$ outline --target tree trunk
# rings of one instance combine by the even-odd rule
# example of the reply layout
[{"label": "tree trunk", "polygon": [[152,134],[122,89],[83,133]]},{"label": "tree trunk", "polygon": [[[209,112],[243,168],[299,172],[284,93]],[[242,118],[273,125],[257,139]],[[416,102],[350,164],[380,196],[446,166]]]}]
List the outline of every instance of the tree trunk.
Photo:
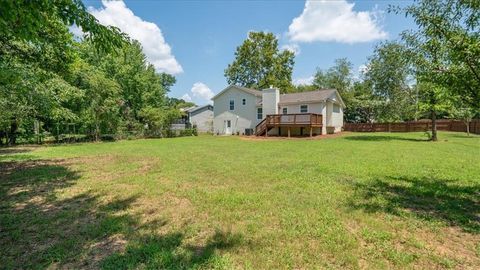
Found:
[{"label": "tree trunk", "polygon": [[99,141],[99,136],[100,130],[98,121],[96,121],[95,124],[95,141]]},{"label": "tree trunk", "polygon": [[433,109],[431,112],[432,128],[432,135],[431,140],[433,141],[435,141],[439,140],[437,139],[437,135],[436,118],[436,113]]},{"label": "tree trunk", "polygon": [[18,125],[16,121],[12,121],[10,127],[10,137],[8,143],[8,145],[15,145],[16,143],[16,134],[18,127]]},{"label": "tree trunk", "polygon": [[465,122],[466,126],[467,136],[471,135],[470,134],[470,121],[467,121]]}]

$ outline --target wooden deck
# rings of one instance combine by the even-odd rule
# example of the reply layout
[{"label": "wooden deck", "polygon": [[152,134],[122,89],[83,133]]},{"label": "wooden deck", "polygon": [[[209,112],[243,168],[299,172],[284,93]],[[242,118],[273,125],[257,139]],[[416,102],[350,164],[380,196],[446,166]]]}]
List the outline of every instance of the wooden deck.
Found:
[{"label": "wooden deck", "polygon": [[311,137],[313,128],[322,128],[322,114],[306,113],[301,113],[299,114],[278,114],[268,115],[256,126],[255,131],[256,136],[268,136],[268,131],[274,128],[287,128],[288,133],[288,137],[290,137],[291,128],[305,128],[309,129],[310,135]]}]

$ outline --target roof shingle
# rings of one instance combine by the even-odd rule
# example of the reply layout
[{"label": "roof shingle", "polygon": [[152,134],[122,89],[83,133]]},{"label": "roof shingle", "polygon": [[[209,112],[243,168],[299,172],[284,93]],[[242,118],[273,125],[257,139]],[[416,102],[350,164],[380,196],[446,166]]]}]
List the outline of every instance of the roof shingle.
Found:
[{"label": "roof shingle", "polygon": [[336,91],[337,90],[331,89],[323,89],[325,90],[320,90],[303,92],[286,94],[281,94],[279,104],[295,103],[302,102],[322,101],[326,100],[332,96]]}]

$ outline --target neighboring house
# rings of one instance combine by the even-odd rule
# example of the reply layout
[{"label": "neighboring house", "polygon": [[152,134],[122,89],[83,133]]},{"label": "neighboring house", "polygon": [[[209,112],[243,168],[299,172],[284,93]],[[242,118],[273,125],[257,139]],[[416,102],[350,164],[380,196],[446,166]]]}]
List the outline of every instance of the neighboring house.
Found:
[{"label": "neighboring house", "polygon": [[186,116],[186,122],[192,126],[196,126],[198,132],[212,132],[213,126],[213,105],[203,105],[205,106],[200,106],[189,108],[185,110]]},{"label": "neighboring house", "polygon": [[280,94],[278,89],[270,88],[262,91],[231,85],[226,88],[212,98],[214,102],[214,111],[213,128],[215,134],[239,134],[274,135],[312,135],[340,132],[343,126],[343,111],[345,106],[338,92],[334,89],[321,90],[288,94]]}]

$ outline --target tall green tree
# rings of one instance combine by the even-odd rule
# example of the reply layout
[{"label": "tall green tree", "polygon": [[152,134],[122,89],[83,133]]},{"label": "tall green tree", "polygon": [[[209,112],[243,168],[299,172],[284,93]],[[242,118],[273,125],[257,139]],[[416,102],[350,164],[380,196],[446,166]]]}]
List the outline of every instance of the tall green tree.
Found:
[{"label": "tall green tree", "polygon": [[279,50],[278,44],[278,40],[273,33],[259,32],[250,32],[247,39],[241,45],[237,47],[235,54],[235,59],[225,70],[225,76],[229,84],[232,84],[259,89],[264,89],[271,86],[278,87],[283,92],[287,92],[293,89],[292,80],[292,72],[294,64],[294,55],[291,51],[285,50]]},{"label": "tall green tree", "polygon": [[[419,0],[404,8],[392,8],[396,12],[402,12],[413,18],[418,27],[416,31],[407,31],[402,34],[403,38],[412,49],[426,52],[435,62],[429,67],[429,73],[442,73],[441,79],[437,74],[437,82],[443,85],[445,89],[449,89],[454,93],[461,95],[468,105],[477,109],[480,107],[480,2],[476,0]],[[441,49],[441,56],[435,51]]]},{"label": "tall green tree", "polygon": [[313,84],[317,89],[326,89],[331,88],[335,89],[339,92],[342,97],[346,97],[352,86],[353,82],[353,77],[352,70],[353,66],[352,63],[345,58],[335,59],[334,65],[325,71],[318,69],[315,74]]},{"label": "tall green tree", "polygon": [[132,131],[144,128],[144,115],[152,115],[152,113],[140,113],[147,108],[149,112],[163,112],[165,107],[169,107],[167,96],[171,86],[175,83],[175,78],[171,75],[163,73],[157,73],[152,65],[148,63],[140,45],[136,40],[130,43],[126,43],[114,53],[110,53],[98,52],[91,42],[84,42],[80,47],[80,53],[82,58],[86,60],[89,64],[95,66],[104,72],[107,77],[115,81],[120,87],[120,92],[122,99],[122,103],[119,109],[122,116],[124,128],[128,131]]},{"label": "tall green tree", "polygon": [[83,98],[80,106],[79,117],[84,128],[97,142],[102,134],[115,134],[120,122],[119,105],[122,103],[120,91],[120,86],[113,80],[109,78],[100,70],[95,67],[90,65],[80,58],[74,65],[72,69],[72,73],[71,82],[83,92]]},{"label": "tall green tree", "polygon": [[377,121],[385,122],[396,121],[403,121],[415,119],[415,113],[417,98],[416,92],[412,87],[414,75],[412,72],[412,66],[408,51],[403,44],[396,42],[386,42],[378,45],[375,49],[373,55],[369,58],[368,67],[365,76],[365,80],[369,81],[373,89],[373,94],[379,99],[383,101],[383,105],[377,116]]},{"label": "tall green tree", "polygon": [[72,35],[68,30],[69,26],[75,24],[81,27],[86,33],[86,38],[96,44],[96,50],[108,51],[123,44],[127,39],[126,35],[121,33],[118,29],[101,25],[92,15],[88,13],[80,0],[21,0],[19,1],[0,1],[0,85],[2,92],[0,96],[0,107],[9,108],[9,113],[1,114],[1,132],[4,136],[9,138],[9,143],[15,143],[17,135],[30,132],[33,128],[32,122],[40,120],[47,122],[70,121],[74,116],[72,112],[64,106],[71,101],[67,100],[76,97],[75,90],[65,79],[75,58],[74,43]]},{"label": "tall green tree", "polygon": [[379,113],[385,106],[385,101],[377,96],[374,95],[370,81],[366,80],[362,80],[354,82],[348,102],[348,106],[345,111],[344,116],[344,120],[348,122],[355,123],[371,123],[379,120]]},{"label": "tall green tree", "polygon": [[413,57],[417,82],[427,94],[423,101],[423,105],[427,105],[430,110],[432,122],[432,140],[437,141],[436,119],[442,104],[448,102],[445,98],[451,99],[459,95],[473,107],[480,108],[480,35],[479,31],[480,19],[480,5],[478,1],[463,0],[459,1],[447,0],[422,0],[404,8],[397,8],[391,9],[397,12],[404,12],[407,16],[411,16],[418,26],[418,30],[402,32],[402,37]]},{"label": "tall green tree", "polygon": [[0,37],[4,40],[17,40],[28,41],[34,43],[48,43],[52,41],[49,37],[42,34],[47,30],[55,27],[56,24],[61,24],[68,27],[74,25],[80,26],[86,34],[86,38],[93,41],[97,48],[105,51],[109,51],[113,48],[119,47],[125,40],[128,37],[116,27],[101,25],[96,18],[87,11],[81,0],[18,0],[16,1],[6,0],[0,2]]}]

